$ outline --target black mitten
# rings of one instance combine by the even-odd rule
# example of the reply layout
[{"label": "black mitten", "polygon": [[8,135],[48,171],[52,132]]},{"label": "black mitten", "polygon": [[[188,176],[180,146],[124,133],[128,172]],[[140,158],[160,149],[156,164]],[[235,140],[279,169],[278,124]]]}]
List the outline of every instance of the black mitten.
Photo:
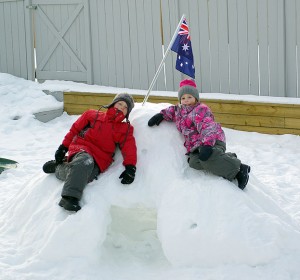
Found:
[{"label": "black mitten", "polygon": [[68,148],[61,144],[55,153],[55,157],[56,163],[62,163],[65,156],[68,150]]},{"label": "black mitten", "polygon": [[203,146],[199,147],[199,159],[202,161],[207,161],[211,155],[213,151],[213,150],[212,146],[205,145],[207,146]]},{"label": "black mitten", "polygon": [[125,169],[118,178],[122,179],[121,182],[123,184],[130,184],[134,181],[136,169],[136,167],[132,165],[128,165],[124,167],[126,168]]},{"label": "black mitten", "polygon": [[161,123],[164,118],[163,119],[163,114],[159,113],[155,114],[148,122],[148,126],[152,127],[153,126],[156,124],[157,126]]}]

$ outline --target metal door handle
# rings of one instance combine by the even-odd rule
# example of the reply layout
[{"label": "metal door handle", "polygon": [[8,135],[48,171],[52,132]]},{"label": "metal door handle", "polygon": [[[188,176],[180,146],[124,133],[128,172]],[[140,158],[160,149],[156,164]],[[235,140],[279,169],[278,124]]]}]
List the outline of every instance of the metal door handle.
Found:
[{"label": "metal door handle", "polygon": [[30,5],[26,6],[26,8],[31,9],[37,9],[37,5]]}]

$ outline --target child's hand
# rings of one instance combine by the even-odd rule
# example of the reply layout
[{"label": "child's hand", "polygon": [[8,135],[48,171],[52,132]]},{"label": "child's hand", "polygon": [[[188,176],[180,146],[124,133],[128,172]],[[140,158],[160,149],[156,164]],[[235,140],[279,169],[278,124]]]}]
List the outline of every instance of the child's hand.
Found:
[{"label": "child's hand", "polygon": [[158,113],[152,117],[148,122],[148,126],[152,127],[153,126],[156,124],[157,126],[161,123],[164,118],[163,119],[163,115],[164,114]]},{"label": "child's hand", "polygon": [[132,165],[127,165],[126,167],[125,165],[125,170],[123,171],[119,177],[121,179],[122,177],[121,183],[124,184],[130,184],[134,181],[136,169],[136,167]]},{"label": "child's hand", "polygon": [[65,156],[68,150],[68,148],[61,144],[58,149],[55,153],[55,157],[56,163],[62,163]]},{"label": "child's hand", "polygon": [[211,146],[205,145],[207,146],[202,146],[198,148],[199,150],[199,159],[202,161],[207,161],[211,155],[213,151],[213,150],[212,146]]}]

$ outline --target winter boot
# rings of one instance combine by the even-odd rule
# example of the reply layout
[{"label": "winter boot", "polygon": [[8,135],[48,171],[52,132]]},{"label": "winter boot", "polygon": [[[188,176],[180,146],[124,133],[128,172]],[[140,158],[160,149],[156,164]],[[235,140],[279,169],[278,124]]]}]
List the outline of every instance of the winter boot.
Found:
[{"label": "winter boot", "polygon": [[43,166],[43,171],[48,174],[53,173],[55,173],[56,168],[58,164],[57,164],[55,160],[49,160],[51,161],[47,161]]},{"label": "winter boot", "polygon": [[70,211],[74,211],[76,212],[80,210],[81,208],[79,204],[79,200],[77,198],[68,196],[63,196],[59,203],[59,206],[63,207],[65,210]]},{"label": "winter boot", "polygon": [[250,168],[250,166],[243,164],[241,164],[240,167],[240,171],[237,173],[236,178],[238,182],[238,187],[243,190],[246,186],[248,182],[249,178]]}]

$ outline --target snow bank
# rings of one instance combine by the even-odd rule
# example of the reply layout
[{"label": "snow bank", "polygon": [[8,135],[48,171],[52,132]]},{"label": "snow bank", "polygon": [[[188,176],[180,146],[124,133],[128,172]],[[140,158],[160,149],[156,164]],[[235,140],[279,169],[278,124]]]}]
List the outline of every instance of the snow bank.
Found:
[{"label": "snow bank", "polygon": [[12,248],[4,254],[5,262],[29,268],[38,263],[55,263],[82,258],[90,264],[96,264],[104,252],[110,252],[128,246],[136,258],[154,259],[162,249],[166,258],[173,266],[189,266],[212,267],[224,264],[246,264],[251,266],[265,264],[278,257],[294,250],[300,250],[300,240],[299,227],[290,216],[283,211],[265,191],[266,187],[251,174],[249,185],[243,192],[233,183],[207,173],[194,170],[188,167],[181,136],[176,130],[174,124],[164,122],[158,127],[148,128],[147,120],[167,104],[147,104],[144,108],[138,103],[131,116],[131,121],[135,128],[139,160],[136,179],[133,184],[126,186],[121,185],[118,176],[123,170],[121,153],[117,153],[113,165],[95,181],[87,185],[82,201],[82,210],[74,214],[69,214],[57,205],[63,183],[56,179],[54,175],[47,175],[40,171],[30,180],[24,183],[23,188],[7,202],[7,211],[2,217],[1,231]]}]

